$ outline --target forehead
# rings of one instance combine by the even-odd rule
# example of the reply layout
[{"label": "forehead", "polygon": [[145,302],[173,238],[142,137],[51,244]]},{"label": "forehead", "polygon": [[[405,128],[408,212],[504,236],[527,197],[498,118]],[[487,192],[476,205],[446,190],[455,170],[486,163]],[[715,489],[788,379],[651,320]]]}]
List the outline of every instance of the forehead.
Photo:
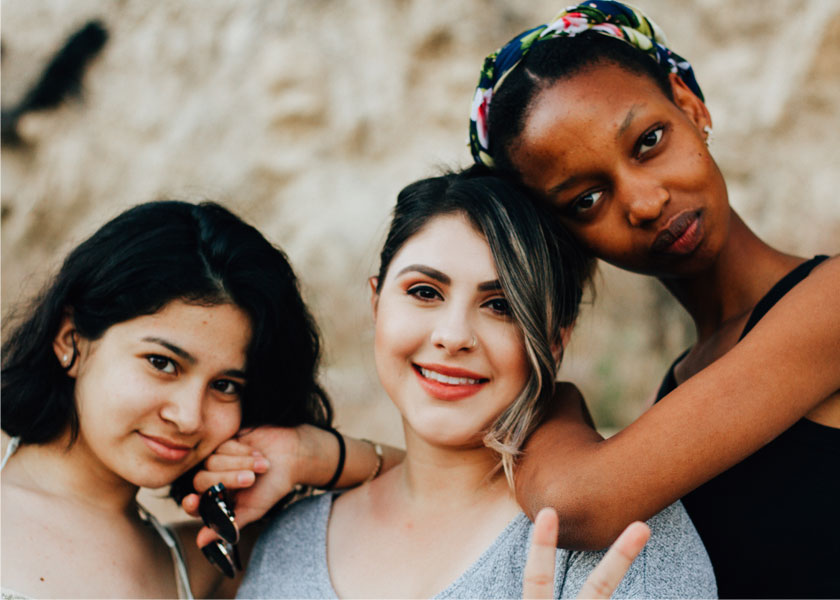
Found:
[{"label": "forehead", "polygon": [[222,304],[209,306],[192,304],[177,300],[169,303],[156,313],[139,316],[111,327],[107,330],[104,337],[108,339],[130,343],[141,341],[148,338],[162,340],[175,345],[200,359],[204,357],[231,363],[243,363],[251,337],[251,327],[250,320],[244,311],[234,304]]},{"label": "forehead", "polygon": [[485,238],[464,214],[450,214],[433,217],[414,235],[408,239],[393,259],[389,272],[396,274],[408,265],[421,264],[434,267],[448,274],[473,275],[482,281],[496,278],[496,270],[491,251]]},{"label": "forehead", "polygon": [[526,180],[532,179],[531,172],[560,164],[585,152],[594,156],[603,155],[619,143],[620,134],[632,119],[650,110],[676,108],[650,77],[632,72],[615,64],[600,64],[580,71],[548,86],[536,94],[526,112],[523,129],[511,152],[514,163],[526,176]]}]

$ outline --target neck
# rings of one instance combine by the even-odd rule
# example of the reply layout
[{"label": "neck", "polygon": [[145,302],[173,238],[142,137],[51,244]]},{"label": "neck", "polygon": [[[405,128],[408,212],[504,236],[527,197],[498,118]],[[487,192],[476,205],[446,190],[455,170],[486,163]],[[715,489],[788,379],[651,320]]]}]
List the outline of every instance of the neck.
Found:
[{"label": "neck", "polygon": [[406,500],[418,508],[423,507],[433,510],[439,508],[446,510],[474,507],[481,504],[493,503],[513,498],[502,469],[496,469],[499,462],[499,455],[483,445],[472,447],[449,447],[433,445],[419,437],[406,426],[406,456],[399,473],[398,485]]},{"label": "neck", "polygon": [[72,445],[68,447],[70,436],[68,431],[57,439],[44,444],[22,444],[4,470],[4,477],[9,476],[19,485],[45,495],[53,496],[98,510],[118,514],[135,514],[135,498],[139,488],[114,473],[101,464],[93,464],[85,450],[83,440],[79,439]]},{"label": "neck", "polygon": [[683,278],[661,278],[661,282],[689,313],[693,320],[697,331],[698,341],[702,342],[716,332],[726,323],[744,317],[778,280],[803,260],[798,257],[785,254],[768,245],[755,235],[733,210],[729,234],[720,253],[711,266],[704,271]]}]

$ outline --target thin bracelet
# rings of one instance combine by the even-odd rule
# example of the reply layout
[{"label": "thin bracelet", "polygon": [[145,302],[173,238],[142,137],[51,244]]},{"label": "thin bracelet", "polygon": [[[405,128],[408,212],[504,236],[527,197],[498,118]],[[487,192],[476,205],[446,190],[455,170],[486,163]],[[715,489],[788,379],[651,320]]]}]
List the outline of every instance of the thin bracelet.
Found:
[{"label": "thin bracelet", "polygon": [[331,427],[322,427],[322,429],[331,433],[336,437],[339,445],[339,460],[335,472],[329,482],[320,489],[329,490],[334,488],[341,476],[343,471],[346,455],[346,446],[342,435],[335,429]]},{"label": "thin bracelet", "polygon": [[381,471],[384,459],[382,446],[379,444],[367,439],[360,439],[364,442],[370,444],[374,451],[377,459],[377,462],[374,469],[362,483],[368,483],[377,477]]}]

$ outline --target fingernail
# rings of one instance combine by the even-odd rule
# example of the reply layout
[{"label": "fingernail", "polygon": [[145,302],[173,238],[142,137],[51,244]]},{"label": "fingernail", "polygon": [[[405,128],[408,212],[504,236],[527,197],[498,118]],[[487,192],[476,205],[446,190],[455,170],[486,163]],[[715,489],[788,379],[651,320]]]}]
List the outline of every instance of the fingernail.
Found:
[{"label": "fingernail", "polygon": [[255,470],[259,470],[264,471],[269,469],[270,465],[269,461],[264,458],[257,458],[254,462],[254,466]]},{"label": "fingernail", "polygon": [[253,483],[255,479],[254,473],[250,471],[245,471],[237,474],[237,481],[239,484],[246,485]]},{"label": "fingernail", "polygon": [[234,563],[231,554],[225,546],[223,540],[214,540],[214,541],[200,548],[208,561],[227,577],[232,578],[235,576],[235,572]]}]

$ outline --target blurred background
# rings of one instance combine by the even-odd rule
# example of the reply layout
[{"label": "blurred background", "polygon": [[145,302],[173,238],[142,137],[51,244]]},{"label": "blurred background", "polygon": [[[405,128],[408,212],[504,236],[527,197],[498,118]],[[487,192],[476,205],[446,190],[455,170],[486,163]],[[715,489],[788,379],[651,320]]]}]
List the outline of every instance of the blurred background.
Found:
[{"label": "blurred background", "polygon": [[[66,253],[103,223],[134,203],[163,198],[220,201],[255,225],[290,256],[325,339],[322,379],[336,405],[337,425],[345,432],[402,445],[399,416],[379,387],[372,359],[372,334],[366,278],[378,269],[377,255],[398,190],[415,179],[470,162],[466,144],[470,102],[484,56],[521,31],[549,19],[569,0],[168,0],[2,0],[2,316],[38,290]],[[733,206],[764,239],[787,251],[804,255],[840,252],[840,149],[840,2],[833,0],[635,0],[667,32],[672,48],[692,62],[714,120],[713,152],[726,177]],[[632,421],[649,403],[669,362],[692,341],[691,324],[656,281],[602,266],[596,279],[597,297],[587,302],[559,376],[582,387],[599,427],[608,433]],[[86,30],[89,58],[76,93],[52,107],[31,91],[58,50],[91,20],[100,24]]]}]

